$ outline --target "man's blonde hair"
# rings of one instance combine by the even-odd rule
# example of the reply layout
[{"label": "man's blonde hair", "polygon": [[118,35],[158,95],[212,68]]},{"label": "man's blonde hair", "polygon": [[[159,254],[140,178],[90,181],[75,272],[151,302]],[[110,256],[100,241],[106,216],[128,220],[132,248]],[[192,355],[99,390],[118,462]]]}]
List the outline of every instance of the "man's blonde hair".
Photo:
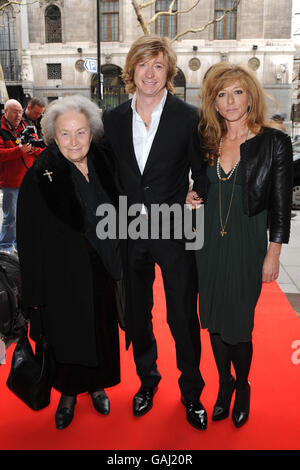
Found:
[{"label": "man's blonde hair", "polygon": [[134,82],[134,74],[136,65],[141,62],[146,62],[155,57],[161,52],[162,52],[168,67],[166,87],[170,93],[174,93],[175,89],[173,85],[173,79],[177,73],[177,69],[176,65],[177,61],[177,57],[175,51],[174,51],[168,38],[155,35],[145,35],[136,40],[132,45],[128,53],[122,75],[122,78],[125,84],[127,93],[133,94],[136,90],[136,86]]}]

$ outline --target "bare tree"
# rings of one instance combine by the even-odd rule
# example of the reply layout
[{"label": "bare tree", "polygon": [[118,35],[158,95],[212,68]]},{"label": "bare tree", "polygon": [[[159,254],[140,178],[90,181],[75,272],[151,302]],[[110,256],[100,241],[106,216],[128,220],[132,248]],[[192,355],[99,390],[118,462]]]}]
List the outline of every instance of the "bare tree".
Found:
[{"label": "bare tree", "polygon": [[[19,1],[15,0],[0,0],[0,14],[4,12],[6,8],[12,5],[16,5],[20,6],[24,5],[22,1],[20,0]],[[39,0],[33,0],[25,2],[25,4],[29,5],[30,4],[36,3]]]},{"label": "bare tree", "polygon": [[5,11],[5,9],[9,6],[13,4],[21,5],[21,1],[7,1],[4,0],[0,1],[0,14]]},{"label": "bare tree", "polygon": [[[176,16],[189,13],[193,10],[200,4],[201,0],[194,0],[191,6],[185,9],[174,11],[173,10],[174,5],[176,0],[170,0],[169,8],[167,10],[163,11],[156,12],[151,18],[147,19],[144,17],[143,11],[156,4],[158,0],[150,0],[142,3],[137,0],[132,0],[132,5],[136,14],[138,20],[145,35],[150,35],[150,25],[156,21],[160,16]],[[222,21],[227,14],[236,10],[241,0],[234,0],[232,8],[224,10],[224,13],[218,18],[213,19],[209,21],[205,24],[199,27],[191,28],[184,31],[178,33],[171,41],[173,42],[185,35],[189,33],[198,33],[203,31],[212,24]]]}]

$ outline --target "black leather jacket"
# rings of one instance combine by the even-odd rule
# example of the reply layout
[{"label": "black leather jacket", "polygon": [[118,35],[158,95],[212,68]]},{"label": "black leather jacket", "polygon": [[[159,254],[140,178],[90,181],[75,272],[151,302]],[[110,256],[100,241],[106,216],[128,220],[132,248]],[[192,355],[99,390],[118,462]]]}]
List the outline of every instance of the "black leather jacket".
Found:
[{"label": "black leather jacket", "polygon": [[289,136],[278,129],[264,128],[264,132],[250,139],[241,145],[241,160],[240,165],[242,173],[243,195],[243,205],[244,213],[250,216],[256,215],[266,208],[269,212],[269,226],[270,232],[269,239],[271,242],[284,243],[288,243],[290,232],[290,221],[292,197],[293,175],[293,156],[291,140]]}]

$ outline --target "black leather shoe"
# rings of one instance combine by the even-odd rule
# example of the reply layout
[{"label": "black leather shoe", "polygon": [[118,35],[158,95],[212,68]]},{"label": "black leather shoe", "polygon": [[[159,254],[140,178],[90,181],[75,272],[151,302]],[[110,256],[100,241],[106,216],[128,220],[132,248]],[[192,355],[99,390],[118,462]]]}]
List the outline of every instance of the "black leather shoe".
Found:
[{"label": "black leather shoe", "polygon": [[70,405],[66,406],[63,403],[63,396],[60,400],[55,416],[55,420],[57,429],[63,429],[65,428],[72,422],[74,414],[74,410],[76,403],[76,398],[74,398],[74,400]]},{"label": "black leather shoe", "polygon": [[153,405],[153,397],[156,392],[158,387],[156,386],[155,388],[141,387],[133,399],[133,415],[139,417],[144,415],[149,411],[150,411]]},{"label": "black leather shoe", "polygon": [[235,381],[232,375],[228,382],[220,382],[219,386],[219,390],[217,400],[214,407],[212,418],[213,421],[223,420],[229,416],[230,405],[232,397],[235,387]]},{"label": "black leather shoe", "polygon": [[104,390],[97,394],[90,393],[92,399],[93,405],[96,411],[104,415],[105,415],[109,414],[110,410],[110,402],[108,397],[105,391]]},{"label": "black leather shoe", "polygon": [[201,402],[186,401],[182,396],[181,400],[184,405],[186,408],[186,417],[188,422],[194,427],[200,430],[205,430],[207,427],[207,414]]},{"label": "black leather shoe", "polygon": [[232,418],[234,425],[238,428],[244,425],[247,421],[249,417],[250,405],[250,384],[248,383],[246,387],[240,388],[236,387],[236,394],[235,401],[232,414]]}]

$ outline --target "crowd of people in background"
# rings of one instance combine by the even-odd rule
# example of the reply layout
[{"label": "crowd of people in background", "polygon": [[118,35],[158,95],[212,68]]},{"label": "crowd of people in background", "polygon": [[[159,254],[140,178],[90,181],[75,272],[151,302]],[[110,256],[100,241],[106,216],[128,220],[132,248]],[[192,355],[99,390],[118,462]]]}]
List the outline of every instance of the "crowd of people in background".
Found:
[{"label": "crowd of people in background", "polygon": [[0,186],[3,195],[2,204],[3,217],[0,235],[0,250],[11,252],[16,250],[16,215],[17,201],[19,189],[27,169],[31,167],[36,157],[43,150],[40,148],[36,148],[29,142],[22,142],[22,134],[29,125],[34,125],[34,130],[33,139],[41,137],[40,122],[41,116],[45,108],[43,101],[37,98],[30,100],[26,108],[23,110],[21,104],[16,100],[10,99],[5,103],[4,112],[1,118],[0,131]]}]

